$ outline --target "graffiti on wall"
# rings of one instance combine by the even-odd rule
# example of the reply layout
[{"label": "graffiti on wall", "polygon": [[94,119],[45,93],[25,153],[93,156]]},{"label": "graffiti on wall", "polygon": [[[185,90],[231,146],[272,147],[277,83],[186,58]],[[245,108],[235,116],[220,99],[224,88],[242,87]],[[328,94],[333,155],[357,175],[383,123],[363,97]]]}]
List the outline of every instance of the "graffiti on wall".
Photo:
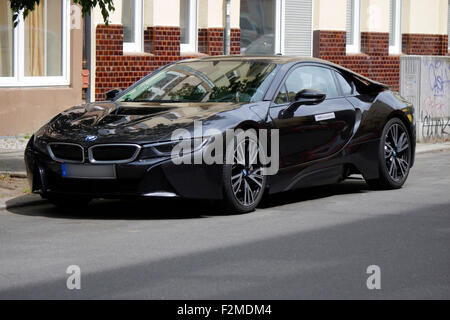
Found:
[{"label": "graffiti on wall", "polygon": [[426,115],[422,122],[421,132],[423,138],[430,139],[434,138],[439,139],[443,139],[450,136],[450,117],[444,118],[433,118]]},{"label": "graffiti on wall", "polygon": [[443,139],[450,138],[450,60],[442,57],[431,57],[428,59],[423,59],[421,82],[420,120],[421,124],[421,136],[426,139],[431,138]]}]

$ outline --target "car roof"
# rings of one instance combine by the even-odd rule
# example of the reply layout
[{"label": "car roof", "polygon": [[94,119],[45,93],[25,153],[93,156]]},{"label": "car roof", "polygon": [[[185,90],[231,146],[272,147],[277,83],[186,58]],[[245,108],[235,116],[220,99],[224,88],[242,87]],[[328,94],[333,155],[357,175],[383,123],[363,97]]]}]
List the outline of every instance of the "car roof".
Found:
[{"label": "car roof", "polygon": [[[221,55],[219,56],[212,56],[200,57],[187,60],[190,61],[215,61],[219,60],[224,61],[258,61],[279,64],[283,64],[295,62],[307,61],[311,61],[332,64],[327,61],[315,58],[308,57],[294,56],[269,55]],[[184,62],[185,60],[181,60]]]},{"label": "car roof", "polygon": [[309,62],[318,63],[323,65],[327,65],[338,69],[352,75],[357,77],[372,84],[381,86],[385,88],[391,88],[386,85],[373,80],[344,67],[326,60],[311,57],[297,56],[268,55],[220,55],[218,56],[207,56],[183,60],[177,62],[180,63],[186,62],[205,61],[257,61],[267,63],[273,63],[279,65],[292,64],[304,62]]}]

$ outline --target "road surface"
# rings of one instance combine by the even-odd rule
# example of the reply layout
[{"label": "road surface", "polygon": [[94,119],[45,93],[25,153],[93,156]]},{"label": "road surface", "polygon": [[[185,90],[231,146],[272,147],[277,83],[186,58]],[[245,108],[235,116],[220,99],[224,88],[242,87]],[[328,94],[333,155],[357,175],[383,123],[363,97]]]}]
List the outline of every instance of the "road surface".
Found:
[{"label": "road surface", "polygon": [[[67,213],[45,204],[0,211],[0,299],[32,298],[85,299],[134,299],[289,299],[330,298],[347,299],[354,298],[371,299],[450,298],[450,151],[419,155],[404,189],[392,191],[370,191],[362,180],[353,179],[337,185],[293,191],[269,197],[258,210],[250,214],[228,215],[208,203],[184,201],[153,201],[138,203],[114,201],[95,201],[86,212]],[[68,290],[66,269],[71,265],[79,266],[81,289]],[[381,289],[369,290],[366,283],[369,276],[367,268],[374,265],[379,267]]]}]

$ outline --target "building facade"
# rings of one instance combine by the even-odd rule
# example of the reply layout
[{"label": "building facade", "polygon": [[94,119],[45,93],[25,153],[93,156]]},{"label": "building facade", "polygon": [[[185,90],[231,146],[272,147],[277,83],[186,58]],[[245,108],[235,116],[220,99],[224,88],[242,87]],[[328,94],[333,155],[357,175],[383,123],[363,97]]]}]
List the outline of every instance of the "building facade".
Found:
[{"label": "building facade", "polygon": [[[89,75],[85,91],[86,101],[101,101],[108,90],[119,88],[123,89],[154,70],[173,61],[207,55],[238,54],[273,54],[311,56],[335,62],[378,81],[391,85],[395,90],[399,90],[399,68],[401,55],[449,55],[449,0],[114,0],[115,10],[110,13],[109,23],[105,25],[99,8],[95,8],[80,28],[74,16],[78,9],[67,0],[42,0],[45,14],[38,11],[13,31],[7,9],[0,8],[1,67],[0,72],[0,135],[30,132],[35,130],[53,114],[67,107],[81,102],[82,75]],[[6,6],[7,0],[0,0],[0,5]]]},{"label": "building facade", "polygon": [[82,94],[82,24],[71,21],[72,10],[77,9],[72,7],[70,0],[42,0],[34,12],[30,13],[26,20],[21,19],[16,28],[13,27],[9,0],[0,0],[0,136],[28,133],[32,132],[59,112],[81,102]]}]

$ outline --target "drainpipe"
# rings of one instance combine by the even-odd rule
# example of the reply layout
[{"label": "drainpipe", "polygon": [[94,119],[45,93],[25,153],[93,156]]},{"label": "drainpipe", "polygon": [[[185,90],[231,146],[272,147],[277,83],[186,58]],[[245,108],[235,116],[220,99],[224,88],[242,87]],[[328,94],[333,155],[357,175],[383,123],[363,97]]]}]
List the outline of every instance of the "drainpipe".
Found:
[{"label": "drainpipe", "polygon": [[84,37],[83,42],[84,48],[83,53],[84,57],[82,57],[86,60],[86,64],[83,69],[88,70],[89,82],[86,93],[86,102],[91,102],[91,85],[92,81],[90,81],[91,75],[90,77],[90,72],[92,72],[91,67],[91,16],[90,14],[86,14],[84,18]]},{"label": "drainpipe", "polygon": [[225,21],[224,40],[224,54],[229,56],[230,52],[230,39],[231,35],[230,20],[230,0],[225,0],[224,2],[225,6],[224,10],[225,16]]}]

